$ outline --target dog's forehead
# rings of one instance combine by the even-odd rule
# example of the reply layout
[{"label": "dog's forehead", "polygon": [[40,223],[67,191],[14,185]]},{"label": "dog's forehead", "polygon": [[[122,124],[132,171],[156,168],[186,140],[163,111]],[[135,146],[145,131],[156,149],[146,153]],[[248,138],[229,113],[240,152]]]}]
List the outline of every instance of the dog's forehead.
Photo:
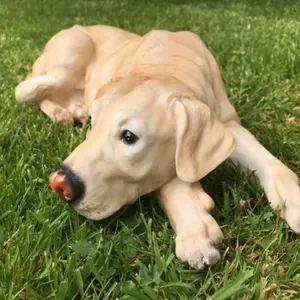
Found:
[{"label": "dog's forehead", "polygon": [[150,110],[157,106],[157,101],[159,97],[159,95],[155,89],[152,89],[148,87],[144,86],[145,87],[141,87],[137,88],[130,93],[127,94],[119,98],[118,101],[117,105],[115,106],[117,110],[122,109],[127,109],[139,111],[142,110]]},{"label": "dog's forehead", "polygon": [[128,112],[131,116],[134,111],[136,115],[141,113],[148,114],[157,114],[161,109],[166,101],[163,100],[167,97],[163,91],[159,90],[157,86],[153,85],[141,85],[132,90],[128,93],[124,94],[118,92],[118,90],[113,91],[109,91],[99,99],[93,101],[89,112],[93,115],[99,114],[96,112],[105,111],[104,115],[111,114],[115,114],[119,112]]}]

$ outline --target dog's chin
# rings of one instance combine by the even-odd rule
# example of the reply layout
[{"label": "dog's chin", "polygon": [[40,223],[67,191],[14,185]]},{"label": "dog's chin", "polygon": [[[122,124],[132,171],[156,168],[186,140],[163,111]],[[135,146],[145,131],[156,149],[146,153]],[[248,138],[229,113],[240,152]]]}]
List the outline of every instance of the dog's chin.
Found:
[{"label": "dog's chin", "polygon": [[97,206],[93,206],[89,207],[89,206],[78,205],[76,206],[71,207],[74,211],[88,219],[97,221],[105,219],[109,217],[118,211],[122,206],[122,205],[108,207],[100,206],[102,205]]}]

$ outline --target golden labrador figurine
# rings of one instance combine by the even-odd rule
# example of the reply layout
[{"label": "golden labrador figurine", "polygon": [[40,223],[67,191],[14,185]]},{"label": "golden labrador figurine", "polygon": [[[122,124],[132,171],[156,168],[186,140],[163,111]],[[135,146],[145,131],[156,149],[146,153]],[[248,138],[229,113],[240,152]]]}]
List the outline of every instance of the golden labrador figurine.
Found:
[{"label": "golden labrador figurine", "polygon": [[188,262],[192,267],[199,268],[216,263],[221,256],[215,246],[222,242],[223,234],[210,212],[215,205],[210,196],[204,191],[199,181],[228,158],[255,172],[273,208],[280,208],[283,216],[294,231],[300,234],[300,188],[297,176],[286,166],[265,149],[248,130],[241,126],[237,113],[230,103],[215,59],[198,36],[190,32],[173,32],[154,30],[142,37],[117,28],[105,26],[75,26],[58,33],[48,42],[42,54],[35,63],[31,74],[16,89],[16,98],[20,102],[37,104],[52,120],[63,123],[69,123],[77,120],[83,122],[91,116],[91,127],[85,141],[79,145],[55,172],[50,175],[50,185],[74,210],[88,218],[98,220],[108,217],[125,205],[133,202],[140,196],[154,192],[158,195],[161,203],[176,233],[176,255],[180,260]]}]

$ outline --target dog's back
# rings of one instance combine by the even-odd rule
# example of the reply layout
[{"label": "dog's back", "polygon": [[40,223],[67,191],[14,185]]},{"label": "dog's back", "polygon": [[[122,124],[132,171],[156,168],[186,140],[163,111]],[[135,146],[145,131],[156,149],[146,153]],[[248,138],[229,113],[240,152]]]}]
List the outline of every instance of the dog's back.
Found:
[{"label": "dog's back", "polygon": [[16,90],[16,97],[18,101],[39,104],[40,108],[53,120],[61,119],[67,122],[78,119],[83,122],[87,117],[87,109],[95,97],[100,87],[117,78],[122,78],[134,75],[161,76],[171,76],[184,83],[194,93],[197,98],[207,104],[215,113],[222,122],[226,122],[232,119],[238,120],[236,112],[228,99],[218,66],[214,58],[199,37],[194,33],[185,31],[173,32],[162,30],[153,30],[142,37],[118,28],[100,25],[84,27],[76,25],[68,29],[63,30],[51,38],[45,47],[44,51],[34,64],[33,69],[27,80],[21,83]]},{"label": "dog's back", "polygon": [[238,120],[236,112],[233,106],[229,102],[219,69],[214,58],[200,38],[196,34],[187,31],[173,32],[162,30],[153,30],[141,38],[133,38],[120,42],[118,49],[114,52],[109,50],[109,55],[105,54],[105,59],[98,58],[96,63],[93,67],[92,76],[88,79],[89,85],[86,91],[88,100],[85,102],[89,103],[95,98],[97,91],[100,87],[117,78],[122,78],[134,75],[174,77],[186,85],[195,95],[200,100],[209,106],[223,123],[233,119]]}]

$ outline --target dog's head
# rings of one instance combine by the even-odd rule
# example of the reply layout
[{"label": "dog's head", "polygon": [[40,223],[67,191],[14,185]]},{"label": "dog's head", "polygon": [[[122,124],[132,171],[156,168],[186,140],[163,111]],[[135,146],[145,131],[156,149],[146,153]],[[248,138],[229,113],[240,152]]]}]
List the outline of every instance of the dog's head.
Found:
[{"label": "dog's head", "polygon": [[137,76],[118,80],[103,87],[99,90],[91,108],[91,127],[85,141],[77,147],[58,169],[50,177],[50,185],[59,194],[79,213],[91,219],[102,219],[111,215],[123,206],[132,202],[141,196],[157,190],[176,176],[187,182],[194,182],[202,178],[215,168],[229,156],[233,150],[235,145],[233,136],[200,99],[195,99],[189,91],[179,82],[165,79]]}]

